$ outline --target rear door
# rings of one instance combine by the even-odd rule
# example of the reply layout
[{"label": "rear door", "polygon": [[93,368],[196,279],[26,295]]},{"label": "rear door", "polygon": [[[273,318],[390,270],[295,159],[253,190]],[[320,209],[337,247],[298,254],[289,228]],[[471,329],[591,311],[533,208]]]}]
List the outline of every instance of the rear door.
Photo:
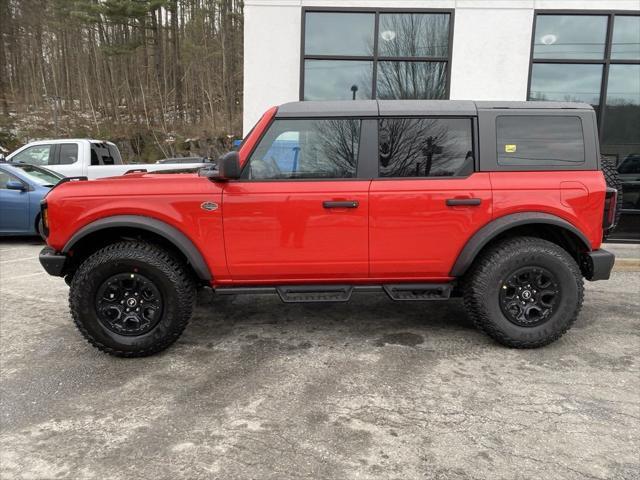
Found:
[{"label": "rear door", "polygon": [[370,193],[370,272],[371,278],[388,279],[446,279],[458,255],[469,238],[491,218],[492,196],[488,173],[475,172],[477,144],[474,139],[475,121],[474,117],[390,117],[379,120],[379,177],[372,182]]},{"label": "rear door", "polygon": [[362,124],[369,122],[375,128],[375,121],[349,118],[306,119],[300,118],[283,118],[274,120],[250,156],[244,168],[242,179],[225,184],[222,205],[227,263],[234,282],[257,282],[284,283],[294,281],[327,281],[358,278],[366,279],[368,272],[368,192],[370,179],[360,178],[357,161],[360,150]]},{"label": "rear door", "polygon": [[60,143],[55,145],[55,154],[53,157],[54,160],[50,167],[57,172],[65,176],[77,176],[86,174],[85,167],[83,167],[79,157],[79,145],[75,142],[71,142],[67,143]]}]

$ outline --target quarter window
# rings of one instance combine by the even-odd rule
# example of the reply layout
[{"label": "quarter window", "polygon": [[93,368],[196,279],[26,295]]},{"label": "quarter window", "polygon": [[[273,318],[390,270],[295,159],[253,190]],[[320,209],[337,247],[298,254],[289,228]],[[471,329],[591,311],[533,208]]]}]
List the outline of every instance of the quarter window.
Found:
[{"label": "quarter window", "polygon": [[45,165],[49,164],[51,145],[36,145],[28,148],[17,154],[12,159],[13,162],[39,165]]},{"label": "quarter window", "polygon": [[560,116],[499,116],[496,120],[497,144],[497,152],[498,164],[508,166],[550,166],[571,163],[581,163],[585,160],[583,135],[581,121],[578,117]]},{"label": "quarter window", "polygon": [[380,120],[379,137],[379,177],[440,177],[465,176],[473,173],[472,119],[418,118],[386,118]]},{"label": "quarter window", "polygon": [[273,122],[251,156],[247,167],[243,172],[243,177],[256,180],[281,179],[316,179],[355,178],[360,136],[360,119],[320,119],[316,120],[278,119]]},{"label": "quarter window", "polygon": [[421,13],[417,12],[392,12],[383,10],[360,12],[330,11],[305,11],[303,18],[304,30],[301,93],[301,100],[393,99],[443,99],[448,97],[448,74],[451,54],[450,37],[450,24],[453,13],[449,11]]}]

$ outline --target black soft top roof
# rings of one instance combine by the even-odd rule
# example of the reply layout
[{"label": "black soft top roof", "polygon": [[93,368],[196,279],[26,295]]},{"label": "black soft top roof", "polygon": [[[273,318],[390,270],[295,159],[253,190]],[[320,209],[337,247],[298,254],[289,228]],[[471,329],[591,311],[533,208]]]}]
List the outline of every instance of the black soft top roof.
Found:
[{"label": "black soft top roof", "polygon": [[287,103],[280,106],[276,114],[276,118],[324,117],[329,116],[334,117],[339,116],[356,117],[409,115],[407,116],[426,115],[477,115],[479,110],[505,109],[592,109],[591,105],[583,103],[561,102],[521,101],[481,101],[457,100],[358,100],[346,101],[303,101]]}]

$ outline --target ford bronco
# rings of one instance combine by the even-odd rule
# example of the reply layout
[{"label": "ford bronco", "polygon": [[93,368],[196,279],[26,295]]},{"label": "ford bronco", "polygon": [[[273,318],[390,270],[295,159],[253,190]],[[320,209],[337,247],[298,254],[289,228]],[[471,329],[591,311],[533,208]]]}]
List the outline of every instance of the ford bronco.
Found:
[{"label": "ford bronco", "polygon": [[383,292],[395,301],[439,300],[462,295],[469,316],[479,328],[505,346],[521,348],[541,347],[561,337],[577,319],[583,300],[583,280],[608,280],[615,256],[600,247],[604,236],[616,222],[618,197],[614,170],[600,159],[595,113],[591,106],[577,103],[437,101],[294,102],[267,110],[236,152],[227,153],[215,164],[191,174],[132,173],[122,177],[94,180],[68,179],[52,189],[41,205],[47,244],[39,258],[47,273],[64,277],[70,286],[70,309],[76,326],[92,345],[110,354],[128,357],[149,355],[167,348],[180,336],[191,316],[198,286],[208,286],[217,294],[277,294],[285,302],[348,301],[354,292]]}]

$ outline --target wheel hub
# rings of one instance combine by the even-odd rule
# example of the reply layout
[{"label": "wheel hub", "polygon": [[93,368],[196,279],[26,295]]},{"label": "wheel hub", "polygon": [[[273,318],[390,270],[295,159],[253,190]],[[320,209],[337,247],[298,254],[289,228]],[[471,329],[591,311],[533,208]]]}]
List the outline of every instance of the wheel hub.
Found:
[{"label": "wheel hub", "polygon": [[112,332],[122,335],[135,336],[144,334],[151,330],[161,318],[163,306],[163,300],[160,291],[150,279],[134,271],[133,273],[121,273],[113,275],[103,282],[97,291],[95,301],[97,317],[101,324]]},{"label": "wheel hub", "polygon": [[509,321],[520,326],[531,327],[539,325],[547,321],[554,313],[559,303],[560,293],[559,284],[555,276],[545,268],[529,266],[520,268],[508,275],[500,290],[499,301],[502,312]]}]

